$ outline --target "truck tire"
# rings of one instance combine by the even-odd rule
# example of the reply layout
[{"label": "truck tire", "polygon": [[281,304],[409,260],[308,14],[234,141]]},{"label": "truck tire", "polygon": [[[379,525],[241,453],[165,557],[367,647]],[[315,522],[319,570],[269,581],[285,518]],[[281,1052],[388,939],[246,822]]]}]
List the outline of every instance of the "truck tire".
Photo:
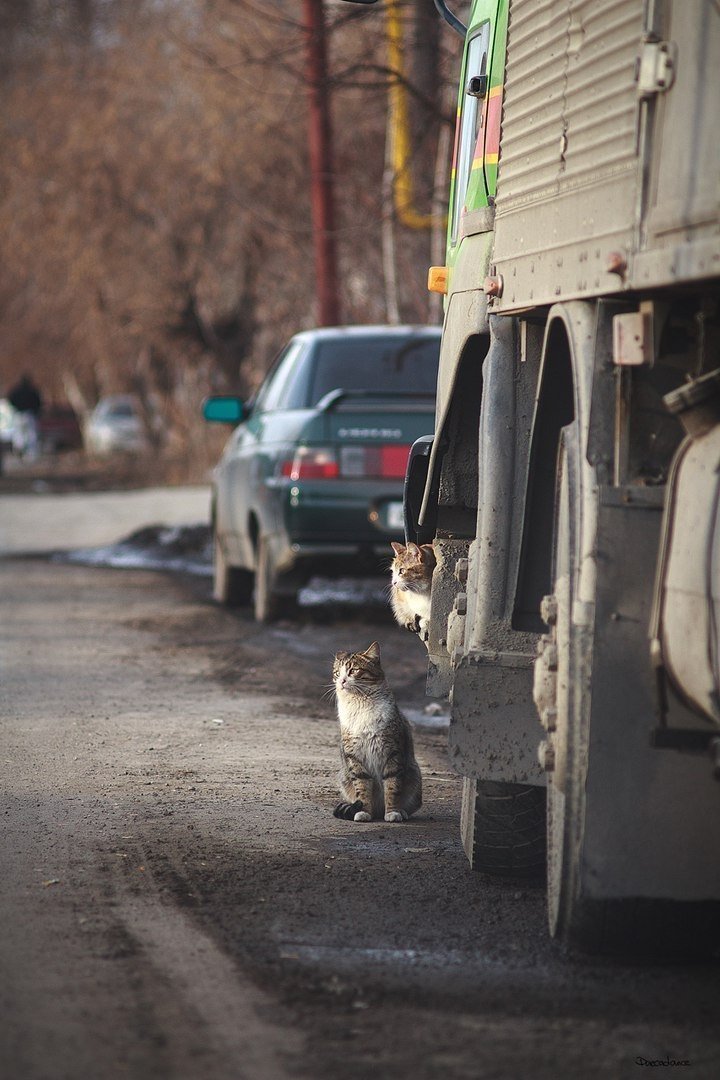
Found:
[{"label": "truck tire", "polygon": [[650,898],[589,899],[580,894],[580,866],[586,812],[585,785],[589,761],[589,725],[592,659],[591,627],[580,627],[570,620],[574,602],[580,522],[571,509],[581,506],[577,438],[573,427],[563,430],[558,457],[554,549],[554,606],[556,610],[552,631],[557,651],[557,711],[555,731],[548,737],[554,751],[554,768],[547,781],[547,884],[550,933],[584,952],[662,958],[708,957],[720,947],[720,903],[714,900],[687,902]]},{"label": "truck tire", "polygon": [[[623,900],[589,900],[580,894],[580,865],[585,822],[585,781],[588,769],[589,722],[591,683],[587,665],[582,659],[592,656],[591,628],[574,625],[571,617],[576,596],[579,539],[581,528],[578,509],[582,503],[579,471],[578,438],[575,425],[562,430],[558,452],[553,545],[554,617],[551,633],[557,652],[557,688],[555,729],[547,738],[552,749],[553,767],[548,777],[547,800],[547,887],[549,928],[552,935],[585,952],[609,953],[635,947],[636,920],[632,916],[632,902]],[[653,907],[652,901],[645,901],[643,907],[646,917]]]},{"label": "truck tire", "polygon": [[552,935],[581,950],[592,953],[607,953],[623,950],[633,945],[631,903],[623,900],[589,900],[580,894],[580,865],[585,823],[585,786],[589,757],[589,722],[591,691],[591,665],[586,662],[592,655],[592,627],[580,627],[572,621],[579,559],[580,511],[582,500],[577,428],[571,425],[561,431],[556,474],[555,516],[553,541],[554,621],[550,632],[557,651],[557,687],[555,729],[548,737],[553,757],[553,767],[548,777],[547,800],[547,885],[549,929]]},{"label": "truck tire", "polygon": [[231,607],[248,605],[252,600],[253,580],[253,574],[248,571],[229,565],[218,536],[214,532],[213,541],[213,597],[219,603],[225,606]]},{"label": "truck tire", "polygon": [[491,875],[526,880],[542,880],[545,874],[546,856],[545,791],[541,786],[487,781],[464,778],[463,787],[461,827],[465,849],[473,869]]},{"label": "truck tire", "polygon": [[587,731],[583,731],[583,718],[586,712],[587,699],[578,660],[579,645],[577,628],[570,625],[575,590],[577,523],[571,508],[578,506],[580,496],[575,454],[575,428],[567,428],[562,431],[558,455],[553,546],[553,568],[555,619],[551,632],[557,652],[557,686],[555,731],[548,737],[554,756],[554,768],[548,779],[547,799],[548,917],[551,934],[590,948],[600,929],[592,920],[582,919],[581,903],[577,894],[581,836],[584,819],[584,779],[587,769]]}]

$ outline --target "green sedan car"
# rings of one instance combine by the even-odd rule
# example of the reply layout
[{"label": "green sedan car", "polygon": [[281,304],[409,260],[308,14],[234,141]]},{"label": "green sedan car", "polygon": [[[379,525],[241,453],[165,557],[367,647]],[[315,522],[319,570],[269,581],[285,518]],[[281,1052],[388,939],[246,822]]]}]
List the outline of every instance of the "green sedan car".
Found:
[{"label": "green sedan car", "polygon": [[410,444],[433,429],[440,334],[439,327],[364,327],[313,330],[295,335],[281,353],[254,399],[247,404],[235,397],[211,397],[202,408],[207,421],[236,424],[214,474],[212,513],[214,544],[214,597],[226,605],[253,604],[258,621],[272,621],[295,602],[299,590],[312,576],[373,572],[390,556],[390,541],[403,539],[403,484]]}]

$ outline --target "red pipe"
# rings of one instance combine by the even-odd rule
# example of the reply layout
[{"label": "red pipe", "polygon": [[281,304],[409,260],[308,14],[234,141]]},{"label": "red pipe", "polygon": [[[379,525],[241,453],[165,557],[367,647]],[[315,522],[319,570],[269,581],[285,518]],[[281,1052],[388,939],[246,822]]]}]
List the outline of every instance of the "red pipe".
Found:
[{"label": "red pipe", "polygon": [[303,0],[304,12],[303,24],[306,43],[306,75],[309,111],[309,141],[312,221],[319,325],[336,325],[340,323],[334,215],[332,135],[327,70],[327,56],[323,0]]}]

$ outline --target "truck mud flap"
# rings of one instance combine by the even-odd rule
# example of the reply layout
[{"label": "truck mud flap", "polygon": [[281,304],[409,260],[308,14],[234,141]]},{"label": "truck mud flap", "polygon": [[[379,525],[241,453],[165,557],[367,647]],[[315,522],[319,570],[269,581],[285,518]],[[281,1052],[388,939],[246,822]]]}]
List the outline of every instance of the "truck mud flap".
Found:
[{"label": "truck mud flap", "polygon": [[451,700],[452,708],[449,735],[449,756],[454,769],[464,776],[483,780],[522,784],[544,784],[544,775],[538,762],[537,750],[542,732],[532,698],[534,656],[514,653],[489,654],[469,653],[461,659],[455,670]]}]

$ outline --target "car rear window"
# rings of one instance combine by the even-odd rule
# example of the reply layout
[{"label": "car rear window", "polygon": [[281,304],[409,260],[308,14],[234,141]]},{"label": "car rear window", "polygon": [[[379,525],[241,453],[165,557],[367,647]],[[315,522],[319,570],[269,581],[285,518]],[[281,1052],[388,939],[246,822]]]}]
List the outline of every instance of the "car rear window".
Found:
[{"label": "car rear window", "polygon": [[398,391],[434,394],[436,390],[440,337],[419,336],[412,338],[355,338],[337,341],[321,341],[316,344],[309,363],[306,405],[313,407],[328,393],[336,389],[384,391]]},{"label": "car rear window", "polygon": [[109,407],[106,412],[107,417],[112,418],[135,418],[135,411],[133,405],[128,402],[120,402]]}]

